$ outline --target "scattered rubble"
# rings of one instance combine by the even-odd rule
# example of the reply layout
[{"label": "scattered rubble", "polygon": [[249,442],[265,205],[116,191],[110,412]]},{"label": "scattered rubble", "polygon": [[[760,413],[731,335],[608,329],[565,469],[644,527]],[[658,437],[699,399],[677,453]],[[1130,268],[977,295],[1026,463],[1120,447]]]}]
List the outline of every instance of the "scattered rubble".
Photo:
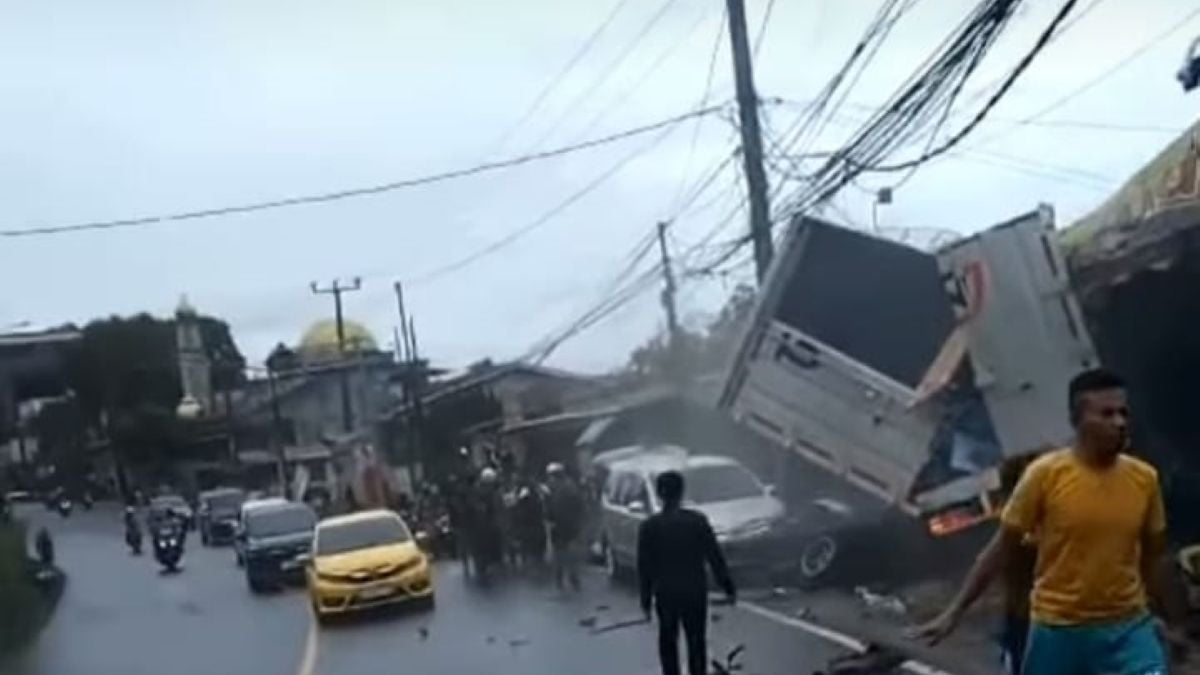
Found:
[{"label": "scattered rubble", "polygon": [[868,644],[864,652],[835,657],[828,662],[824,671],[817,671],[813,675],[889,675],[896,672],[907,659],[905,655],[894,650],[883,647],[877,644]]},{"label": "scattered rubble", "polygon": [[859,599],[868,613],[882,612],[898,617],[905,617],[908,612],[907,604],[897,596],[873,592],[864,586],[855,587],[855,594]]}]

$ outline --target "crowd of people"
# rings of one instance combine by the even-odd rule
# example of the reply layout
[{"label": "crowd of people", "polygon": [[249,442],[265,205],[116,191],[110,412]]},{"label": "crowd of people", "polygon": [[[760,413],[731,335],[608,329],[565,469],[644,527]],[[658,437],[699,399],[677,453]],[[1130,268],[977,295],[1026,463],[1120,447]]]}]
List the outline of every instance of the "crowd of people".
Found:
[{"label": "crowd of people", "polygon": [[557,585],[561,588],[578,590],[586,546],[584,533],[588,507],[584,491],[561,463],[551,462],[541,475],[488,465],[476,472],[452,474],[437,485],[423,490],[412,500],[402,499],[398,509],[430,537],[448,534],[450,554],[462,561],[467,576],[486,582],[502,571],[516,571],[540,576],[552,568]]}]

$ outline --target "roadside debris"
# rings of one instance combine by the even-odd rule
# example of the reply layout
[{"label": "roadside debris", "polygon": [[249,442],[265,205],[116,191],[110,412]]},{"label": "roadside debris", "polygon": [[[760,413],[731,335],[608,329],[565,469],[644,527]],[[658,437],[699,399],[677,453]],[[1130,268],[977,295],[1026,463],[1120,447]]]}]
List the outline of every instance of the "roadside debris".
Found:
[{"label": "roadside debris", "polygon": [[427,640],[429,635],[429,631],[427,627],[422,626],[418,629],[419,636],[422,641]]},{"label": "roadside debris", "polygon": [[641,625],[649,623],[648,619],[644,617],[624,620],[603,626],[595,627],[590,631],[592,635],[601,634],[633,626]]},{"label": "roadside debris", "polygon": [[529,644],[530,640],[525,637],[517,637],[519,638],[510,639],[508,643],[511,648],[516,648],[524,646]]},{"label": "roadside debris", "polygon": [[826,669],[822,671],[817,671],[812,675],[888,675],[895,672],[907,660],[907,656],[894,650],[870,643],[863,652],[835,657],[826,664]]},{"label": "roadside debris", "polygon": [[880,612],[899,617],[907,616],[908,608],[905,602],[897,596],[873,592],[866,587],[858,586],[855,590],[855,594],[860,600],[868,613]]},{"label": "roadside debris", "polygon": [[590,629],[595,627],[599,617],[590,616],[580,619],[577,624],[582,627]]}]

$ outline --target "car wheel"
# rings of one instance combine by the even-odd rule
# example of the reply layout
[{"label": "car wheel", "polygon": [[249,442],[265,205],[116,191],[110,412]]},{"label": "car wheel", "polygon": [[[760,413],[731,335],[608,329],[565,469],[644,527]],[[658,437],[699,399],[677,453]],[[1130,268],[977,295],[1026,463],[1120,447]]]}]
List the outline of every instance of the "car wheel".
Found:
[{"label": "car wheel", "polygon": [[267,586],[261,580],[247,572],[246,577],[247,585],[250,591],[256,594],[265,592]]},{"label": "car wheel", "polygon": [[807,585],[816,585],[828,577],[839,552],[838,542],[831,535],[820,535],[806,542],[801,550],[798,569],[802,582]]}]

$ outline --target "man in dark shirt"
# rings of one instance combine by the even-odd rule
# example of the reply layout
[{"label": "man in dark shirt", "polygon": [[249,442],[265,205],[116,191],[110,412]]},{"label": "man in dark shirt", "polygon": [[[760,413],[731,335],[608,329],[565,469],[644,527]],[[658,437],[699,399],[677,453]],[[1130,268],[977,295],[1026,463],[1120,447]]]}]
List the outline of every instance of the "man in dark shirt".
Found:
[{"label": "man in dark shirt", "polygon": [[663,675],[679,675],[678,635],[681,624],[686,635],[689,675],[707,675],[706,641],[708,580],[705,569],[706,564],[711,568],[716,581],[733,603],[736,591],[714,533],[705,516],[695,511],[681,508],[685,481],[679,472],[668,471],[656,477],[656,491],[664,508],[641,524],[638,537],[638,568],[642,607],[648,618],[652,603],[656,606],[659,622],[659,652]]}]

